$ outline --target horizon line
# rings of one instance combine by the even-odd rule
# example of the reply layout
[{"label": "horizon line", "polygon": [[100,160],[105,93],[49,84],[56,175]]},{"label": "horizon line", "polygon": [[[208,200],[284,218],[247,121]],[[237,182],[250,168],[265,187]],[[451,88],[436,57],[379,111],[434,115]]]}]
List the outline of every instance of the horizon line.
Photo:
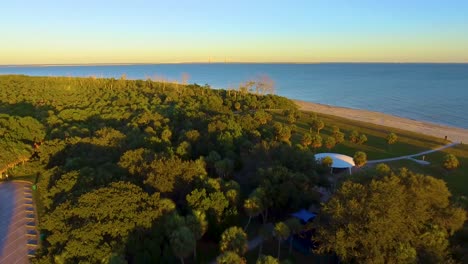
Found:
[{"label": "horizon line", "polygon": [[145,65],[152,65],[175,64],[468,64],[468,62],[439,62],[435,61],[421,62],[417,61],[411,62],[385,61],[363,61],[349,62],[345,61],[317,62],[262,62],[263,61],[253,62],[236,61],[226,62],[221,61],[211,62],[192,62],[188,61],[186,62],[141,62],[129,63],[125,62],[107,63],[106,62],[100,63],[38,63],[16,64],[0,64],[0,67],[50,67],[59,66],[63,67],[68,66],[120,66]]}]

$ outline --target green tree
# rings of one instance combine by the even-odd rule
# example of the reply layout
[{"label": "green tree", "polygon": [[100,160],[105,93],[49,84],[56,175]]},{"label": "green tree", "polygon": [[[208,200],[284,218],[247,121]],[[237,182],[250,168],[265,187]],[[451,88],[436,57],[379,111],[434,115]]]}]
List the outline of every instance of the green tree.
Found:
[{"label": "green tree", "polygon": [[206,214],[204,212],[195,210],[191,214],[187,216],[185,221],[187,226],[192,232],[194,236],[195,240],[193,252],[195,261],[197,257],[196,242],[197,241],[201,239],[208,229],[208,222],[206,218]]},{"label": "green tree", "polygon": [[327,137],[325,141],[325,145],[328,150],[331,150],[334,146],[335,148],[336,143],[335,138],[331,137]]},{"label": "green tree", "polygon": [[336,144],[339,144],[345,141],[345,134],[342,132],[336,132],[338,133],[334,133],[333,136],[335,140]]},{"label": "green tree", "polygon": [[327,168],[330,168],[331,167],[333,163],[333,159],[331,157],[327,156],[321,159],[321,165]]},{"label": "green tree", "polygon": [[221,220],[226,208],[230,205],[228,200],[225,196],[223,192],[216,190],[212,191],[208,191],[208,193],[206,189],[194,189],[191,193],[186,196],[186,200],[189,207],[193,210],[199,210],[205,212],[210,212],[218,221]]},{"label": "green tree", "polygon": [[324,128],[325,124],[324,123],[321,119],[315,119],[311,121],[310,124],[311,127],[310,132],[312,132],[312,129],[318,133],[316,134],[320,134],[320,130]]},{"label": "green tree", "polygon": [[332,134],[336,134],[336,133],[340,132],[340,128],[336,125],[333,125],[332,128]]},{"label": "green tree", "polygon": [[195,238],[193,234],[189,228],[185,226],[182,226],[173,232],[170,237],[170,241],[171,247],[174,253],[180,260],[182,264],[184,263],[184,258],[188,256],[193,250],[196,244],[196,242]]},{"label": "green tree", "polygon": [[268,256],[262,255],[256,262],[256,264],[278,264],[280,263],[279,260],[271,256],[267,255]]},{"label": "green tree", "polygon": [[267,241],[271,239],[273,235],[273,226],[270,224],[264,224],[259,228],[258,235],[260,236],[261,240],[259,247],[259,253],[258,257],[259,259],[262,255],[262,253],[264,241]]},{"label": "green tree", "polygon": [[253,195],[244,201],[244,209],[246,213],[249,217],[248,221],[245,227],[244,228],[246,231],[251,221],[252,217],[257,217],[264,209],[260,198],[256,197],[254,192],[254,195]]},{"label": "green tree", "polygon": [[363,167],[367,162],[367,156],[365,152],[359,151],[357,152],[356,152],[353,158],[354,162],[357,167]]},{"label": "green tree", "polygon": [[360,136],[359,134],[358,141],[357,143],[361,145],[362,144],[364,144],[368,140],[366,135],[365,134],[361,134]]},{"label": "green tree", "polygon": [[289,227],[283,222],[279,222],[275,224],[273,232],[274,232],[274,235],[278,241],[278,255],[277,259],[280,259],[281,243],[281,242],[289,237],[291,232],[290,231]]},{"label": "green tree", "polygon": [[202,160],[192,161],[184,161],[177,157],[172,157],[170,158],[166,158],[156,159],[147,165],[147,178],[144,183],[163,193],[171,193],[177,190],[179,195],[184,195],[188,191],[187,189],[195,178],[206,175],[205,166],[204,162]]},{"label": "green tree", "polygon": [[464,211],[450,204],[450,194],[444,181],[428,176],[415,174],[406,170],[402,170],[399,175],[395,174],[377,179],[372,179],[365,183],[344,182],[340,188],[324,206],[318,220],[318,234],[317,239],[321,245],[319,252],[335,252],[343,262],[362,263],[414,263],[418,259],[427,261],[426,256],[432,256],[433,260],[442,259],[448,260],[448,237],[463,226],[466,216]]},{"label": "green tree", "polygon": [[239,256],[236,252],[230,251],[225,251],[227,252],[223,252],[220,256],[217,257],[216,262],[218,264],[245,264],[246,262],[246,261],[243,257]]},{"label": "green tree", "polygon": [[223,232],[221,236],[220,247],[220,251],[222,252],[231,251],[239,255],[244,255],[247,250],[247,234],[240,228],[235,226],[227,229]]},{"label": "green tree", "polygon": [[312,138],[313,138],[312,134],[308,133],[304,133],[302,136],[301,140],[301,144],[305,147],[309,146],[312,142]]},{"label": "green tree", "polygon": [[444,156],[444,160],[443,167],[448,170],[452,170],[458,168],[459,166],[459,162],[456,156],[452,154],[449,153]]},{"label": "green tree", "polygon": [[377,175],[381,176],[385,176],[390,175],[391,171],[390,167],[386,164],[382,163],[378,163],[375,168]]},{"label": "green tree", "polygon": [[231,159],[225,158],[225,159],[215,162],[215,164],[214,165],[217,173],[220,177],[225,178],[227,177],[233,172],[234,168],[234,163]]},{"label": "green tree", "polygon": [[322,145],[322,139],[320,135],[317,134],[312,136],[312,141],[311,145],[316,151],[316,149],[321,147]]},{"label": "green tree", "polygon": [[96,263],[110,256],[113,252],[117,252],[125,242],[126,237],[133,231],[136,226],[143,228],[150,228],[153,222],[162,216],[175,210],[175,205],[172,201],[165,199],[160,199],[158,192],[150,196],[139,187],[127,182],[115,182],[107,186],[90,191],[76,197],[74,204],[68,199],[43,216],[41,220],[41,227],[48,233],[47,240],[49,248],[61,249],[61,256],[65,262],[91,262]]},{"label": "green tree", "polygon": [[200,134],[198,130],[190,130],[185,133],[185,135],[186,139],[190,142],[195,143],[193,142],[197,142],[200,137]]},{"label": "green tree", "polygon": [[356,130],[352,130],[349,136],[349,138],[350,142],[355,143],[357,143],[359,139],[359,132]]},{"label": "green tree", "polygon": [[161,139],[164,141],[169,142],[172,136],[172,133],[170,129],[167,128],[163,130],[161,134]]},{"label": "green tree", "polygon": [[280,123],[275,123],[274,127],[275,131],[275,135],[277,140],[287,143],[291,142],[289,141],[291,136],[291,131],[289,127]]},{"label": "green tree", "polygon": [[257,110],[254,115],[254,119],[262,125],[264,125],[268,123],[268,122],[272,120],[272,116],[270,114],[263,110]]},{"label": "green tree", "polygon": [[242,105],[238,102],[235,102],[234,105],[235,110],[238,111],[240,110],[241,106]]},{"label": "green tree", "polygon": [[390,132],[386,138],[388,144],[391,145],[395,144],[397,142],[398,138],[398,136],[394,133],[392,132],[391,134]]},{"label": "green tree", "polygon": [[295,113],[290,113],[289,115],[288,113],[287,120],[289,124],[294,124],[296,122],[296,118],[294,114]]},{"label": "green tree", "polygon": [[291,236],[289,248],[289,253],[291,256],[292,252],[292,248],[294,235],[298,235],[303,230],[303,226],[300,221],[299,219],[292,217],[294,218],[290,218],[285,222],[286,224],[289,228],[291,232]]}]

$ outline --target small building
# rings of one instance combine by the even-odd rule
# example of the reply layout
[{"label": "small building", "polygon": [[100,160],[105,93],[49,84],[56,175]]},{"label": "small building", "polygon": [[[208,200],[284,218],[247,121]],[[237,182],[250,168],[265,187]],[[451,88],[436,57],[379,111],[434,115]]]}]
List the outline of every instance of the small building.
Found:
[{"label": "small building", "polygon": [[315,155],[315,159],[320,162],[323,158],[328,157],[330,157],[333,161],[332,165],[331,166],[331,171],[333,174],[333,169],[348,169],[350,174],[353,172],[351,170],[355,165],[353,158],[349,156],[341,154],[335,153],[319,153]]},{"label": "small building", "polygon": [[307,223],[311,220],[313,220],[316,216],[316,214],[304,209],[300,210],[300,211],[290,214],[294,217],[300,220],[302,224],[306,224]]}]

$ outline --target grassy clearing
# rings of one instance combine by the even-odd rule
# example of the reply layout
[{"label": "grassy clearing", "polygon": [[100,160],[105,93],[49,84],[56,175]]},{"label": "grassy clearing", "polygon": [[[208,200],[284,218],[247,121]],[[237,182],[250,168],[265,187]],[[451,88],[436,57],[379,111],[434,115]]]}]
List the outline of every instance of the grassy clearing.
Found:
[{"label": "grassy clearing", "polygon": [[[335,152],[353,156],[356,151],[362,151],[366,152],[369,160],[397,157],[405,155],[414,154],[441,146],[450,143],[441,138],[437,138],[400,129],[387,127],[364,122],[356,121],[334,116],[322,114],[316,114],[317,117],[324,121],[325,127],[319,132],[323,139],[332,134],[332,126],[336,125],[340,128],[341,132],[345,133],[346,141],[329,150],[324,147],[317,149],[317,152]],[[458,145],[458,146],[424,156],[425,160],[432,163],[426,167],[409,160],[396,161],[388,163],[394,169],[405,167],[414,171],[443,179],[447,182],[449,188],[454,196],[464,195],[468,197],[468,145]],[[298,133],[293,134],[291,138],[292,144],[299,144],[303,134],[309,132],[310,126],[309,124],[315,116],[312,112],[303,112],[301,117],[296,122]],[[459,160],[461,165],[458,169],[448,172],[442,167],[444,155],[448,153],[454,154]],[[348,137],[352,130],[356,130],[366,135],[368,140],[365,144],[361,145],[349,142]],[[386,137],[391,132],[398,134],[398,140],[396,144],[390,146],[387,144]],[[287,118],[282,115],[280,111],[272,111],[273,116],[275,121],[287,123]]]},{"label": "grassy clearing", "polygon": [[[395,168],[404,167],[423,174],[430,175],[445,180],[454,197],[461,195],[468,196],[468,145],[459,145],[453,148],[446,149],[442,151],[433,153],[425,156],[425,160],[430,162],[431,164],[427,166],[422,166],[410,160],[404,160],[388,163]],[[452,171],[448,171],[443,168],[444,157],[447,153],[454,154],[458,159],[460,163],[460,167]],[[422,156],[417,158],[422,159]]]}]

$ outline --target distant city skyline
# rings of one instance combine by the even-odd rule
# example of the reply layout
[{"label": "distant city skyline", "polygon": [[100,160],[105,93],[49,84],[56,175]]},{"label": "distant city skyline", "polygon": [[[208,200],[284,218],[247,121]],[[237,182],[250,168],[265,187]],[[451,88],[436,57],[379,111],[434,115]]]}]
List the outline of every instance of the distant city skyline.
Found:
[{"label": "distant city skyline", "polygon": [[189,0],[169,1],[146,1],[142,0],[128,1],[10,1],[3,3],[0,12],[0,23],[2,27],[2,36],[0,44],[0,65],[37,64],[106,64],[244,62],[249,63],[268,62],[283,63],[356,62],[448,62],[468,63],[468,1],[447,0],[379,1],[366,0],[352,1],[341,0],[289,1],[202,1]]}]

